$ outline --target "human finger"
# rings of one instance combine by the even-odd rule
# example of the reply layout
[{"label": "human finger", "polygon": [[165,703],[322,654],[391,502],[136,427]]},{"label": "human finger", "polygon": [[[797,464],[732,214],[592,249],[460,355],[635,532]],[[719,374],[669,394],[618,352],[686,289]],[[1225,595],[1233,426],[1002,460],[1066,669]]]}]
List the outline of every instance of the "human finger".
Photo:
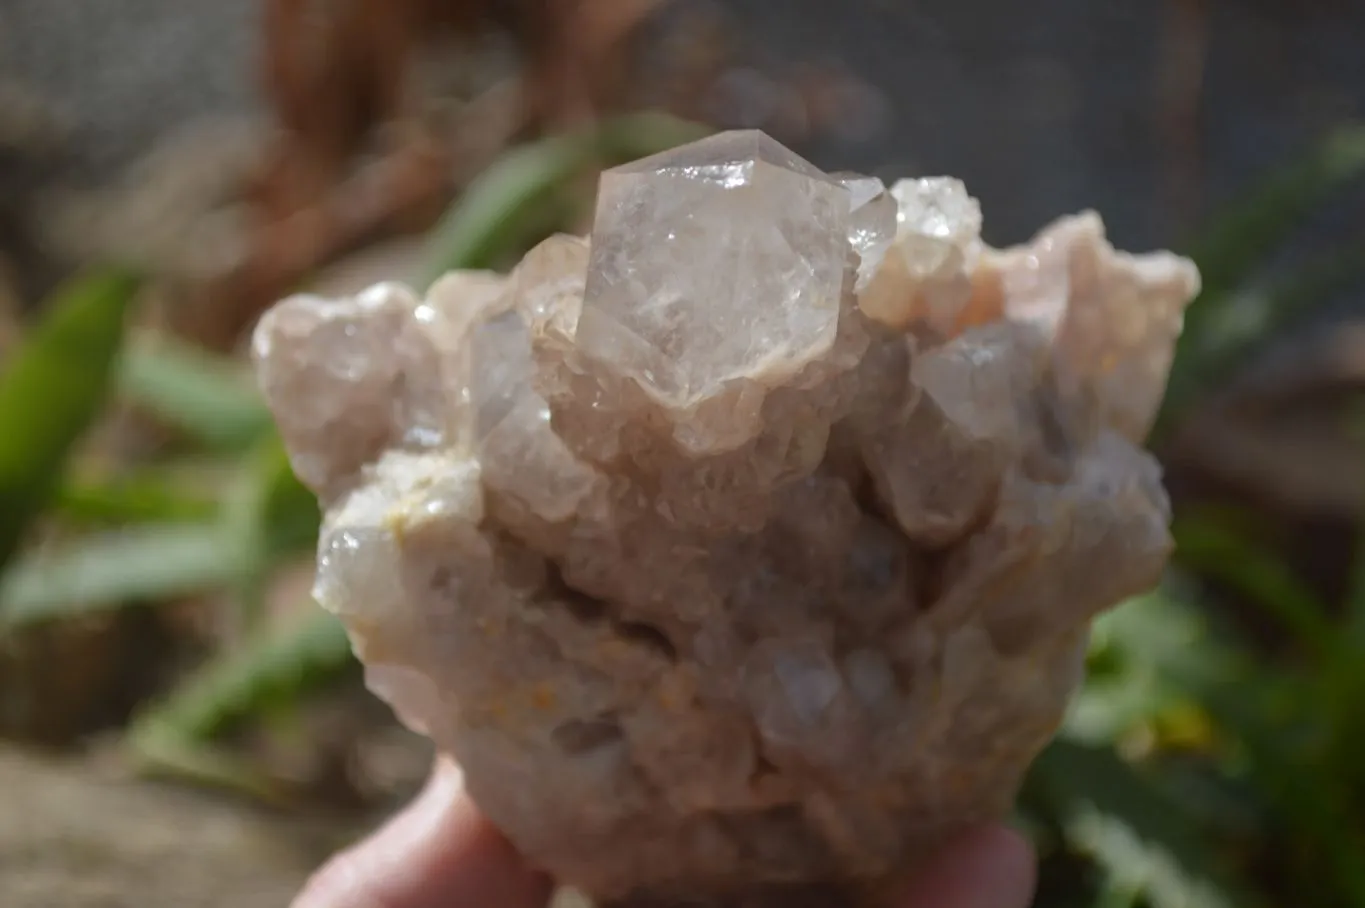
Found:
[{"label": "human finger", "polygon": [[930,861],[893,902],[894,908],[1028,908],[1032,901],[1036,884],[1036,859],[1031,846],[1020,834],[1002,826],[991,826],[966,834]]},{"label": "human finger", "polygon": [[464,790],[462,773],[454,763],[440,759],[424,791],[376,833],[332,858],[310,880],[291,908],[532,908],[544,908],[551,892],[551,881],[530,869],[507,840],[483,818]]}]

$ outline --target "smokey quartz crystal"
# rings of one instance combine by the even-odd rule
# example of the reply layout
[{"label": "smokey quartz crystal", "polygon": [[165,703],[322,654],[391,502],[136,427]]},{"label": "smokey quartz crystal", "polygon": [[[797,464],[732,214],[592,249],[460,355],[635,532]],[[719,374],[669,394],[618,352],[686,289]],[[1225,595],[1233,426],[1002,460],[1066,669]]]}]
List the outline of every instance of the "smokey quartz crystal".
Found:
[{"label": "smokey quartz crystal", "polygon": [[380,285],[352,299],[287,298],[263,318],[254,337],[259,377],[298,473],[326,507],[315,593],[346,624],[373,690],[462,764],[469,792],[531,861],[606,903],[799,905],[804,892],[866,898],[958,830],[1006,814],[1027,766],[1054,733],[1081,674],[1090,618],[1156,583],[1172,546],[1158,464],[1139,447],[1160,402],[1184,308],[1200,286],[1194,265],[1173,255],[1116,253],[1093,213],[1061,220],[1018,249],[994,250],[980,241],[981,210],[958,180],[827,176],[761,133],[722,134],[603,175],[593,236],[547,238],[510,273],[452,272],[421,297],[401,285]]}]

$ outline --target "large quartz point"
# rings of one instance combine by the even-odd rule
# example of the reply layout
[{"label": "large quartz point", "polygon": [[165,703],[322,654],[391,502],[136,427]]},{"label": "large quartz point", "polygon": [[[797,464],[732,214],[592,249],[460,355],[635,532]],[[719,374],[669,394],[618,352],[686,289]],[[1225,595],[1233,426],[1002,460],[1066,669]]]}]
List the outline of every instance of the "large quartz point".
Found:
[{"label": "large quartz point", "polygon": [[632,379],[671,408],[683,408],[720,393],[728,383],[744,381],[780,382],[829,349],[836,334],[848,256],[849,191],[759,131],[725,133],[605,173],[601,179],[587,286],[576,333],[577,348]]},{"label": "large quartz point", "polygon": [[1199,288],[1194,265],[1175,256],[1116,253],[1093,213],[1061,220],[1018,249],[993,250],[980,241],[981,210],[959,181],[931,176],[886,186],[868,176],[828,176],[760,133],[728,133],[604,174],[592,237],[552,236],[507,275],[454,272],[420,296],[387,284],[350,299],[287,298],[263,318],[254,337],[259,376],[297,472],[325,505],[315,596],[347,625],[373,690],[462,764],[468,789],[490,819],[536,864],[607,904],[798,906],[870,899],[957,831],[1007,813],[1027,766],[1053,734],[1081,674],[1090,618],[1156,583],[1172,546],[1158,464],[1138,447],[1159,406],[1183,309]]}]

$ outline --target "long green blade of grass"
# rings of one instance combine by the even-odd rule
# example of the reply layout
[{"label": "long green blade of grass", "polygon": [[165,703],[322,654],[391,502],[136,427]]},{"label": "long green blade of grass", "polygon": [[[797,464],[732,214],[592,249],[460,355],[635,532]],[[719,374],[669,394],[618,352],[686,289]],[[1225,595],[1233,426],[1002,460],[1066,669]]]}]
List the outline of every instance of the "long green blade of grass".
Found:
[{"label": "long green blade of grass", "polygon": [[1365,277],[1365,235],[1314,257],[1286,277],[1223,296],[1204,294],[1191,308],[1180,343],[1179,353],[1171,372],[1159,422],[1158,433],[1169,429],[1202,391],[1216,385],[1217,381],[1231,372],[1255,347],[1284,330],[1291,321],[1343,290],[1359,284]]},{"label": "long green blade of grass", "polygon": [[535,239],[527,234],[533,229],[544,230],[544,210],[560,205],[560,193],[566,184],[595,164],[622,162],[684,144],[707,134],[704,127],[657,114],[629,115],[580,132],[553,136],[509,150],[473,181],[430,235],[427,269],[422,282],[427,286],[449,270],[493,267],[510,252]]},{"label": "long green blade of grass", "polygon": [[123,475],[102,481],[68,478],[55,495],[52,506],[62,517],[79,524],[115,525],[154,522],[205,521],[215,517],[219,504],[209,495],[184,488],[156,472],[146,471]]},{"label": "long green blade of grass", "polygon": [[116,271],[79,278],[61,289],[49,305],[41,322],[27,335],[0,376],[0,567],[11,560],[31,520],[39,513],[58,484],[73,446],[99,415],[123,340],[125,319],[140,284],[137,276]]},{"label": "long green blade of grass", "polygon": [[321,515],[316,498],[294,475],[279,436],[272,434],[261,441],[239,473],[235,487],[229,495],[224,513],[224,529],[241,559],[242,571],[234,583],[245,626],[250,626],[263,614],[264,594],[269,575],[284,559],[315,550]]},{"label": "long green blade of grass", "polygon": [[[1345,603],[1345,616],[1346,642],[1358,655],[1365,650],[1365,512],[1357,516],[1355,551]],[[1348,432],[1356,444],[1358,450],[1365,450],[1365,400],[1359,400],[1351,411]],[[1365,471],[1365,460],[1359,468]],[[1365,252],[1360,257],[1365,260]],[[1360,672],[1365,676],[1365,669]]]},{"label": "long green blade of grass", "polygon": [[1304,586],[1275,552],[1266,550],[1239,536],[1233,528],[1210,516],[1186,516],[1175,520],[1173,531],[1177,544],[1177,558],[1187,567],[1207,577],[1226,583],[1288,630],[1309,655],[1319,659],[1329,658],[1335,647],[1338,634],[1328,616],[1327,608],[1310,589]]},{"label": "long green blade of grass", "polygon": [[81,539],[60,550],[39,553],[15,562],[0,580],[0,626],[28,624],[120,607],[130,602],[158,600],[213,590],[232,582],[242,571],[235,549],[217,523],[192,523],[180,525],[161,524],[140,526],[113,533]]},{"label": "long green blade of grass", "polygon": [[[1347,779],[1355,796],[1356,810],[1365,809],[1365,718],[1362,714],[1362,706],[1365,702],[1365,634],[1365,513],[1357,519],[1355,551],[1344,601],[1339,644],[1334,658],[1322,671],[1324,708],[1330,711],[1332,741],[1329,758],[1338,774]],[[1365,408],[1356,407],[1347,430],[1358,446],[1365,446]]]},{"label": "long green blade of grass", "polygon": [[1155,908],[1229,908],[1248,905],[1246,894],[1237,891],[1224,869],[1218,867],[1196,822],[1161,790],[1109,748],[1058,739],[1040,757],[1034,767],[1032,784],[1040,787],[1062,817],[1067,839],[1100,862],[1111,878],[1111,886],[1140,893]]},{"label": "long green blade of grass", "polygon": [[1242,293],[1282,241],[1311,214],[1342,189],[1365,176],[1365,125],[1353,124],[1333,130],[1303,158],[1278,171],[1225,212],[1219,213],[1187,249],[1200,268],[1202,293],[1186,313],[1165,401],[1153,437],[1162,438],[1187,408],[1193,396],[1244,351],[1278,328],[1290,315],[1361,276],[1360,258],[1351,246],[1342,254],[1332,254],[1303,273],[1260,293]]},{"label": "long green blade of grass", "polygon": [[224,792],[233,796],[249,798],[257,803],[281,809],[297,809],[298,805],[288,784],[263,772],[248,759],[235,753],[195,742],[180,740],[155,729],[140,729],[124,741],[130,761],[145,776],[170,780],[180,785],[191,784]]},{"label": "long green blade of grass", "polygon": [[260,633],[244,645],[206,664],[171,695],[170,699],[154,707],[135,723],[134,738],[141,736],[182,741],[204,741],[227,729],[234,723],[295,700],[300,694],[332,679],[353,665],[349,640],[339,622],[331,614],[316,609],[298,626],[282,633]]},{"label": "long green blade of grass", "polygon": [[128,732],[126,742],[134,759],[145,772],[217,787],[283,806],[290,802],[289,786],[264,775],[247,761],[215,749],[212,739],[236,724],[290,704],[303,695],[338,678],[354,665],[348,638],[334,616],[318,610],[302,624],[282,633],[254,635],[246,644],[205,664],[170,695],[137,718]]},{"label": "long green blade of grass", "polygon": [[120,391],[126,398],[202,443],[216,449],[238,451],[248,447],[271,431],[272,419],[246,368],[237,363],[166,337],[144,338],[131,344],[124,359],[120,377]]},{"label": "long green blade of grass", "polygon": [[508,151],[475,179],[429,236],[429,264],[422,278],[423,285],[429,285],[449,270],[493,267],[505,250],[522,240],[522,225],[529,218],[535,218],[537,208],[554,203],[556,191],[589,160],[596,146],[590,135],[572,134],[555,136]]},{"label": "long green blade of grass", "polygon": [[270,436],[258,449],[252,465],[255,474],[256,492],[253,526],[243,531],[253,533],[258,539],[268,561],[273,564],[283,558],[314,550],[321,522],[321,513],[316,496],[300,482],[293,472],[285,449],[277,436]]},{"label": "long green blade of grass", "polygon": [[[1212,298],[1230,294],[1260,266],[1291,231],[1342,188],[1365,175],[1365,125],[1353,124],[1336,128],[1310,150],[1306,156],[1273,175],[1226,212],[1221,213],[1190,246],[1190,253],[1201,269],[1204,296]],[[1195,306],[1189,318],[1196,323],[1209,314]]]}]

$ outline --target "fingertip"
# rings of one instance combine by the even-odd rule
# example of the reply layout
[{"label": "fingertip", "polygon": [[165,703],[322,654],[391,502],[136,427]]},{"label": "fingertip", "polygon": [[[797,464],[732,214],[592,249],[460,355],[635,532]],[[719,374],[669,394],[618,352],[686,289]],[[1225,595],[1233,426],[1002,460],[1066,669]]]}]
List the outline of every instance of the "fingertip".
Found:
[{"label": "fingertip", "polygon": [[1031,841],[1019,831],[1006,826],[997,826],[987,830],[978,846],[992,874],[998,881],[1003,891],[1014,894],[1013,900],[1005,899],[998,903],[1001,908],[1028,908],[1033,902],[1038,880],[1037,854]]},{"label": "fingertip", "polygon": [[989,826],[967,833],[934,858],[894,903],[895,908],[1027,908],[1031,905],[1037,882],[1036,855],[1030,842],[1018,832],[1003,826]]},{"label": "fingertip", "polygon": [[465,793],[459,768],[442,760],[420,796],[369,838],[333,857],[309,882],[290,908],[458,908],[493,905],[509,908],[544,908],[553,884],[542,875],[529,869],[509,842],[483,818]]}]

